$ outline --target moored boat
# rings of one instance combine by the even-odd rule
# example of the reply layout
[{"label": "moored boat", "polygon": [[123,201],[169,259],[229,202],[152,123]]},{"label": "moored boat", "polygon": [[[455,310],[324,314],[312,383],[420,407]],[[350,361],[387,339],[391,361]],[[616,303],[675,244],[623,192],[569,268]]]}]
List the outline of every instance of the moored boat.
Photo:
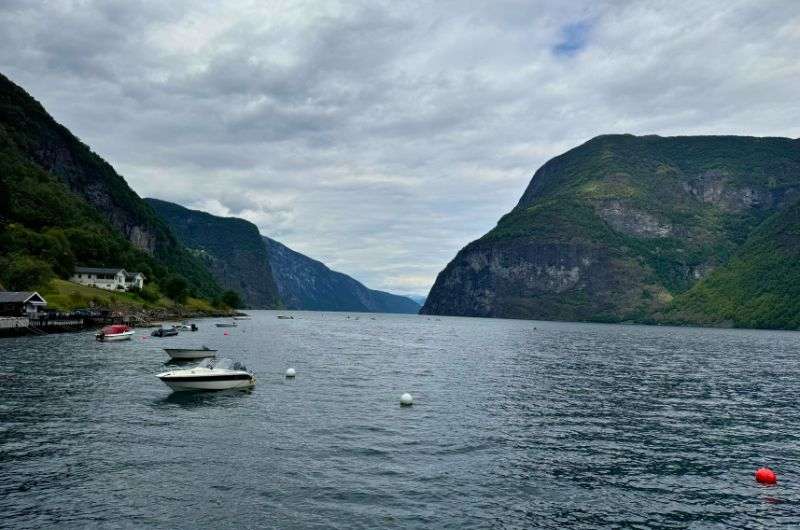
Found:
[{"label": "moored boat", "polygon": [[255,377],[245,366],[238,362],[234,362],[229,359],[207,359],[197,367],[181,370],[175,370],[161,373],[155,376],[175,391],[200,390],[213,390],[242,389],[249,388],[255,385]]},{"label": "moored boat", "polygon": [[156,337],[164,337],[177,336],[180,332],[173,326],[163,326],[151,332],[151,336]]},{"label": "moored boat", "polygon": [[195,323],[182,322],[182,323],[174,327],[177,329],[183,331],[198,331],[198,327]]},{"label": "moored boat", "polygon": [[131,339],[135,332],[127,325],[112,325],[103,327],[100,331],[96,333],[95,337],[97,341],[105,342],[127,340]]},{"label": "moored boat", "polygon": [[185,360],[215,357],[217,350],[211,349],[205,346],[201,348],[164,348],[165,352],[174,360]]},{"label": "moored boat", "polygon": [[216,323],[215,326],[218,327],[237,327],[238,325],[235,321],[233,322],[224,322]]},{"label": "moored boat", "polygon": [[253,318],[249,315],[242,315],[238,316],[233,316],[234,320],[250,320]]}]

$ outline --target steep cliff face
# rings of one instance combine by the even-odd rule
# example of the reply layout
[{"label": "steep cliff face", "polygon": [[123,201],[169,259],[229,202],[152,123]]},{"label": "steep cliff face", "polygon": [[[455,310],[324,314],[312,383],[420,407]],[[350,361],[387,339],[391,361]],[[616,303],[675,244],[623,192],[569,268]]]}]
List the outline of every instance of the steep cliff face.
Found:
[{"label": "steep cliff face", "polygon": [[274,240],[264,237],[264,242],[269,251],[271,267],[281,296],[288,308],[295,309],[330,311],[355,311],[368,312],[411,313],[416,314],[421,307],[409,298],[367,288],[363,284],[344,274],[331,270],[322,263],[297,252]]},{"label": "steep cliff face", "polygon": [[[93,213],[80,213],[84,220],[51,218],[37,224],[39,228],[61,228],[68,226],[78,229],[88,223],[88,219],[96,214],[109,224],[115,235],[121,234],[132,246],[155,259],[154,268],[164,267],[168,273],[178,273],[186,277],[199,294],[211,296],[221,292],[208,271],[180,245],[166,226],[113,168],[50,116],[41,105],[21,88],[0,73],[0,147],[3,151],[4,178],[13,181],[12,190],[16,201],[25,200],[31,205],[46,205],[51,212],[61,211],[65,215],[69,212],[83,211],[86,204]],[[121,265],[117,261],[105,265]],[[94,232],[107,230],[99,227]],[[62,198],[57,201],[53,199],[57,195]],[[73,205],[65,209],[64,204]]]},{"label": "steep cliff face", "polygon": [[204,261],[222,287],[239,293],[246,305],[253,308],[273,308],[282,306],[269,264],[270,260],[257,228],[254,224],[242,219],[219,217],[204,212],[188,209],[176,204],[148,197],[147,202],[168,224],[183,244]]},{"label": "steep cliff face", "polygon": [[422,313],[524,318],[607,321],[657,321],[676,297],[729,261],[763,220],[789,207],[800,198],[800,141],[780,138],[722,137],[675,137],[615,135],[598,137],[548,162],[536,173],[515,209],[501,219],[494,229],[462,250],[439,275]]},{"label": "steep cliff face", "polygon": [[114,227],[121,231],[137,248],[154,255],[158,245],[171,246],[170,234],[124,180],[114,169],[50,116],[43,107],[22,89],[0,74],[0,121],[21,151],[41,168],[65,182],[72,191],[81,196],[99,211],[103,212]]}]

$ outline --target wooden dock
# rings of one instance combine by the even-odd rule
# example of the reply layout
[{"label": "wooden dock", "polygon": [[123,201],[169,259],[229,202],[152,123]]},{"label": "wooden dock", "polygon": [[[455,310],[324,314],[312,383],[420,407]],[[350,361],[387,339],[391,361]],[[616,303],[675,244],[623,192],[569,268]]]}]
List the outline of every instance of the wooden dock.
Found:
[{"label": "wooden dock", "polygon": [[31,335],[42,335],[52,333],[57,333],[82,330],[86,327],[86,323],[84,319],[67,315],[44,315],[38,318],[20,317],[0,317],[0,336]]}]

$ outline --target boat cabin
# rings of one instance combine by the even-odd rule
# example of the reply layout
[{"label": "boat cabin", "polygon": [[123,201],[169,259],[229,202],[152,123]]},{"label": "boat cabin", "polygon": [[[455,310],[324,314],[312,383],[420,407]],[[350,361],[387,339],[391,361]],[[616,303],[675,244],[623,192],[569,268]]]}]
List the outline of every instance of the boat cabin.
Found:
[{"label": "boat cabin", "polygon": [[0,316],[22,316],[35,317],[46,308],[47,304],[46,300],[36,292],[26,292],[0,291]]}]

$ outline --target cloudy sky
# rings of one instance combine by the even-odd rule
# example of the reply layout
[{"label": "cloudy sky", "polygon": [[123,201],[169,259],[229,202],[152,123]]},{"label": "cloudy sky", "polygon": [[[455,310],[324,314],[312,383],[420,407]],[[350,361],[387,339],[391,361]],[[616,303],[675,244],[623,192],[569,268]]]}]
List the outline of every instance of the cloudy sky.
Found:
[{"label": "cloudy sky", "polygon": [[361,280],[369,286],[401,293],[426,293],[438,273],[463,245],[485,233],[515,204],[535,169],[549,158],[598,134],[620,132],[643,134],[731,134],[800,136],[800,1],[512,1],[338,2],[279,0],[62,1],[0,0],[0,70],[31,93],[60,121],[116,167],[140,195],[161,198],[217,214],[243,217],[256,223],[262,232]]}]

